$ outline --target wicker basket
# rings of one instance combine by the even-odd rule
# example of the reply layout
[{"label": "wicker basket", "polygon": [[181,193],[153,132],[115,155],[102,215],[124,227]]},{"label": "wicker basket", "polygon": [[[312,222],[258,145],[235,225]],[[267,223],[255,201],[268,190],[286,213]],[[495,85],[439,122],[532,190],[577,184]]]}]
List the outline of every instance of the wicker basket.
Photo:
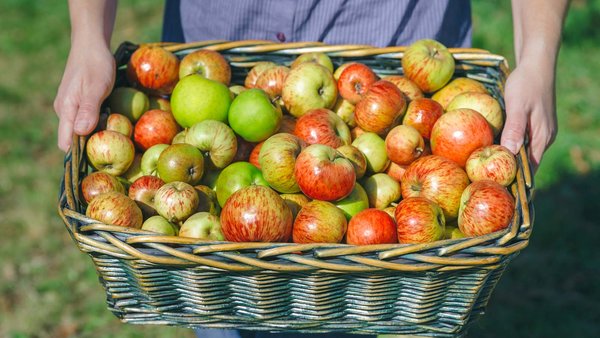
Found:
[{"label": "wicker basket", "polygon": [[[353,246],[341,244],[247,243],[207,242],[158,235],[139,230],[106,225],[85,217],[84,208],[79,198],[79,182],[88,171],[84,152],[86,138],[75,138],[71,152],[66,155],[64,176],[60,189],[59,212],[78,247],[92,258],[107,296],[108,307],[123,323],[160,324],[194,327],[307,332],[389,333],[449,337],[463,336],[470,324],[482,314],[493,290],[508,263],[527,245],[531,230],[533,207],[531,200],[533,184],[527,153],[522,148],[518,157],[519,168],[515,182],[510,188],[516,200],[516,211],[511,226],[503,231],[479,237],[435,242],[430,244]],[[244,76],[257,61],[272,61],[287,65],[300,53],[318,51],[328,53],[336,66],[351,60],[365,63],[380,75],[402,74],[401,63],[404,47],[377,48],[354,45],[326,45],[318,43],[296,43],[282,44],[263,41],[209,41],[201,43],[164,45],[180,57],[199,48],[213,49],[222,53],[231,63],[234,83],[243,83]],[[503,106],[503,85],[509,70],[503,57],[474,49],[450,49],[456,60],[456,76],[465,76],[481,81]],[[116,52],[118,70],[117,85],[124,84],[124,66],[137,45],[123,43]]]}]

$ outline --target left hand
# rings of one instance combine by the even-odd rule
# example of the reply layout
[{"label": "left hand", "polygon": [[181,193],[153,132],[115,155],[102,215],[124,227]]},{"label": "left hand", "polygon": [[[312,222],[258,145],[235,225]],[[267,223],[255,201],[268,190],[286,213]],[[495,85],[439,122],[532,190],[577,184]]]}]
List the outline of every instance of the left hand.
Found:
[{"label": "left hand", "polygon": [[506,119],[500,143],[516,154],[523,144],[526,133],[529,137],[530,159],[533,171],[537,170],[544,153],[553,142],[557,133],[557,124],[555,102],[554,79],[554,73],[542,72],[539,65],[522,63],[511,73],[506,82],[505,94]]}]

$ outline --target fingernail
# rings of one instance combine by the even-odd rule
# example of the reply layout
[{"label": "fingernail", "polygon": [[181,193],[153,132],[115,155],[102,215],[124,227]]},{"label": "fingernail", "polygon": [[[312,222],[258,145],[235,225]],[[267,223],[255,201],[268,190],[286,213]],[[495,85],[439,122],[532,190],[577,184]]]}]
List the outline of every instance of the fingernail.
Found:
[{"label": "fingernail", "polygon": [[90,122],[88,121],[83,120],[79,121],[76,121],[74,128],[77,133],[86,133],[90,125]]}]

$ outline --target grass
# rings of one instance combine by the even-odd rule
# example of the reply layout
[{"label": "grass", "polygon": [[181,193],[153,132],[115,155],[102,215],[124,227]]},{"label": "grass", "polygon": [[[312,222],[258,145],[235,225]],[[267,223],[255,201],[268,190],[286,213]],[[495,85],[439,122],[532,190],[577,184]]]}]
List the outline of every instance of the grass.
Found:
[{"label": "grass", "polygon": [[[55,147],[57,121],[51,106],[69,49],[69,30],[66,4],[60,0],[47,2],[7,0],[0,3],[0,108],[0,230],[0,337],[194,337],[189,329],[155,326],[137,326],[121,324],[106,308],[104,296],[91,261],[77,249],[57,215],[55,207],[62,168],[62,153]],[[599,242],[597,207],[600,191],[600,94],[600,65],[597,61],[600,28],[594,24],[600,16],[600,1],[574,1],[568,17],[557,69],[557,107],[560,132],[555,143],[547,153],[536,177],[536,223],[530,245],[510,266],[495,290],[485,316],[470,329],[470,337],[595,337],[600,335],[600,256],[596,247]],[[507,56],[513,67],[510,8],[507,1],[473,1],[474,45]],[[113,47],[125,40],[138,42],[159,40],[163,1],[139,1],[120,2]]]}]

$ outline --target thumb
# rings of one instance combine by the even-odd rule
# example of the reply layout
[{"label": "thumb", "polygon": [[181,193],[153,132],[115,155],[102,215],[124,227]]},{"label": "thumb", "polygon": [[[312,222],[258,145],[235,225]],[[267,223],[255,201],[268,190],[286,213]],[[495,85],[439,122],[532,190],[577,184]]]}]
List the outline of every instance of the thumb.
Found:
[{"label": "thumb", "polygon": [[523,145],[525,133],[528,122],[527,113],[521,110],[510,109],[507,106],[506,120],[501,138],[501,144],[510,150],[513,154],[517,154],[519,150]]},{"label": "thumb", "polygon": [[74,124],[74,131],[79,135],[87,135],[95,128],[98,121],[99,115],[99,111],[102,98],[101,95],[88,95],[83,98],[78,107]]}]

